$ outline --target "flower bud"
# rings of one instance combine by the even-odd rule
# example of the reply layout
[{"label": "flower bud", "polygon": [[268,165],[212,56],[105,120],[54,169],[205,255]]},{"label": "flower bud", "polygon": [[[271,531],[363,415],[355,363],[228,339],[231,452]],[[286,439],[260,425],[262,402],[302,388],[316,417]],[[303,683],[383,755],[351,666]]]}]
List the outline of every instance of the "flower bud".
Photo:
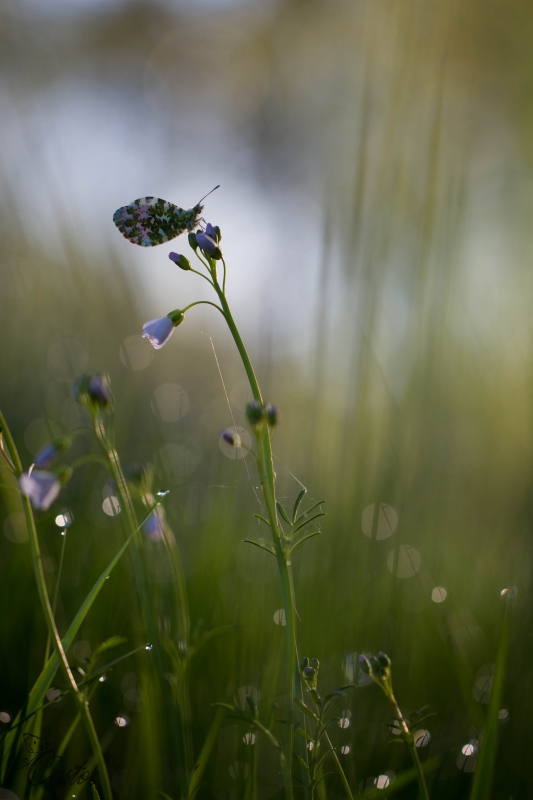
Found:
[{"label": "flower bud", "polygon": [[263,420],[265,412],[265,409],[262,403],[255,399],[247,403],[246,410],[246,415],[249,422],[252,427],[255,427],[260,424]]},{"label": "flower bud", "polygon": [[207,256],[216,260],[221,259],[222,253],[215,240],[208,235],[203,233],[198,233],[196,236],[196,242],[201,249]]},{"label": "flower bud", "polygon": [[40,449],[34,460],[34,467],[38,469],[47,469],[52,464],[59,452],[65,450],[70,447],[71,441],[70,437],[60,437],[53,440]]},{"label": "flower bud", "polygon": [[391,666],[391,660],[388,655],[387,655],[381,651],[378,654],[377,658],[381,667],[384,668],[390,668]]},{"label": "flower bud", "polygon": [[196,252],[198,245],[195,232],[192,232],[188,234],[188,241],[191,248]]},{"label": "flower bud", "polygon": [[309,658],[307,657],[303,657],[300,661],[300,667],[303,671],[303,668],[309,666]]},{"label": "flower bud", "polygon": [[179,267],[184,270],[190,270],[191,266],[189,260],[184,256],[180,254],[174,252],[170,252],[168,258],[173,262]]},{"label": "flower bud", "polygon": [[311,664],[314,669],[317,670],[319,669],[319,663],[318,659],[314,658],[311,659]]},{"label": "flower bud", "polygon": [[278,420],[278,411],[276,405],[268,404],[265,409],[265,412],[268,423],[272,428],[277,424]]},{"label": "flower bud", "polygon": [[96,409],[105,409],[112,407],[114,399],[110,387],[109,376],[105,374],[91,376],[84,375],[76,381],[72,389],[72,393],[74,397],[80,404],[90,406]]},{"label": "flower bud", "polygon": [[231,429],[227,429],[222,432],[221,437],[225,442],[234,447],[241,447],[241,439],[238,433]]},{"label": "flower bud", "polygon": [[371,675],[371,667],[370,663],[368,659],[365,655],[361,654],[359,657],[359,663],[361,671],[367,675]]},{"label": "flower bud", "polygon": [[68,465],[61,465],[56,471],[57,477],[61,484],[64,485],[69,481],[73,474],[73,468]]},{"label": "flower bud", "polygon": [[309,666],[305,666],[302,671],[304,676],[306,680],[313,680],[315,676],[315,670],[313,667]]}]

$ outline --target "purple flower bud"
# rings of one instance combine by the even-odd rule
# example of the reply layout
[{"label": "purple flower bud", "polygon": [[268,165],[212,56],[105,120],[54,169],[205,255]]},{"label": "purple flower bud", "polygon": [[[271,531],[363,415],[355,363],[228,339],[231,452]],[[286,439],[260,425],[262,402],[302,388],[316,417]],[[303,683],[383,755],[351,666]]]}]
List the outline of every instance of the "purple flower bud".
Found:
[{"label": "purple flower bud", "polygon": [[359,657],[359,664],[362,672],[366,674],[366,675],[370,675],[371,673],[371,666],[369,661],[365,655],[361,654]]},{"label": "purple flower bud", "polygon": [[186,257],[182,255],[177,253],[171,252],[169,255],[169,259],[175,263],[179,267],[184,270],[190,270],[191,266],[189,261]]},{"label": "purple flower bud", "polygon": [[377,658],[379,663],[382,668],[390,668],[391,664],[391,660],[389,656],[384,653],[385,652],[380,651],[378,654]]},{"label": "purple flower bud", "polygon": [[303,673],[306,679],[311,680],[313,679],[315,675],[315,671],[313,667],[307,666],[306,665],[303,669]]},{"label": "purple flower bud", "polygon": [[241,447],[241,439],[238,433],[231,429],[227,429],[222,432],[221,437],[225,442],[234,447]]},{"label": "purple flower bud", "polygon": [[57,497],[60,491],[61,483],[57,476],[47,471],[34,470],[30,473],[25,473],[20,477],[19,482],[20,487],[23,494],[30,499],[33,507],[38,510],[46,511],[51,505]]},{"label": "purple flower bud", "polygon": [[247,404],[246,409],[246,415],[251,426],[254,427],[261,423],[264,417],[265,411],[263,404],[258,401],[254,399]]},{"label": "purple flower bud", "polygon": [[113,396],[110,387],[109,377],[105,374],[98,374],[94,376],[89,376],[85,375],[78,379],[73,386],[72,393],[75,399],[82,404],[104,409],[113,405]]},{"label": "purple flower bud", "polygon": [[220,259],[222,257],[222,253],[215,240],[208,235],[203,233],[198,233],[196,236],[196,242],[203,252],[210,257],[216,260]]},{"label": "purple flower bud", "polygon": [[268,423],[272,428],[277,424],[278,420],[278,411],[276,405],[268,404],[265,409],[265,412]]},{"label": "purple flower bud", "polygon": [[218,244],[221,240],[221,236],[220,227],[211,225],[211,223],[207,223],[205,233],[211,238]]},{"label": "purple flower bud", "polygon": [[34,463],[34,467],[38,469],[47,469],[52,464],[58,453],[70,447],[71,441],[69,437],[61,437],[53,440],[42,448],[39,451],[35,457]]}]

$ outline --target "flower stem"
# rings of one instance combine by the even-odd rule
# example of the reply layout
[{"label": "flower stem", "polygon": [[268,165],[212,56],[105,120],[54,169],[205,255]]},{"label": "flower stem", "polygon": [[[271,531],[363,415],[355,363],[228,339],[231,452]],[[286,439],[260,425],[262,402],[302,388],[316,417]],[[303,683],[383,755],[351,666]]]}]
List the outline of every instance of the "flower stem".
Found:
[{"label": "flower stem", "polygon": [[[293,797],[292,786],[293,712],[295,691],[296,647],[296,619],[293,584],[290,561],[284,548],[277,518],[274,470],[273,466],[270,433],[267,425],[263,425],[257,435],[258,445],[257,463],[262,487],[269,518],[280,578],[285,616],[287,649],[286,666],[286,710],[284,767],[285,771],[285,797],[289,800]],[[233,318],[223,290],[214,278],[214,286],[220,301],[225,318],[242,360],[254,397],[259,403],[264,402],[254,370],[246,349]]]},{"label": "flower stem", "polygon": [[[28,529],[31,552],[39,598],[47,624],[48,632],[59,659],[59,663],[72,692],[87,733],[93,752],[100,776],[102,792],[105,800],[113,800],[108,774],[102,751],[89,709],[88,704],[78,686],[69,665],[56,625],[46,586],[36,527],[32,509],[29,499],[23,495],[22,501]],[[18,452],[4,417],[0,411],[0,427],[5,437],[13,462],[18,479],[23,471]]]},{"label": "flower stem", "polygon": [[423,800],[429,800],[429,795],[422,766],[418,754],[416,744],[406,721],[400,709],[393,693],[391,692],[388,697],[394,711],[395,718],[399,721],[402,737],[408,748],[417,774],[417,778],[419,786],[420,795]]}]

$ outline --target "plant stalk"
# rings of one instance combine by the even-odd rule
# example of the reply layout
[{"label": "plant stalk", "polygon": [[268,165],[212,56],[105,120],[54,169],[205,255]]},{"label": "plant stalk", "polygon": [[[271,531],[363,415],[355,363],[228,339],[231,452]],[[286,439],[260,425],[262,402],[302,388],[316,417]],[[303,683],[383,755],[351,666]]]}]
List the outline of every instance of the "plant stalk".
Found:
[{"label": "plant stalk", "polygon": [[[78,686],[69,665],[56,625],[46,586],[34,516],[30,501],[27,497],[23,495],[22,500],[28,531],[33,565],[39,598],[48,628],[48,632],[58,657],[61,668],[67,681],[73,692],[73,696],[84,724],[91,745],[100,777],[102,790],[105,800],[113,800],[112,793],[106,766],[98,738],[89,709],[88,704]],[[0,428],[6,440],[15,468],[17,479],[22,475],[23,470],[18,451],[4,417],[0,411]]]}]

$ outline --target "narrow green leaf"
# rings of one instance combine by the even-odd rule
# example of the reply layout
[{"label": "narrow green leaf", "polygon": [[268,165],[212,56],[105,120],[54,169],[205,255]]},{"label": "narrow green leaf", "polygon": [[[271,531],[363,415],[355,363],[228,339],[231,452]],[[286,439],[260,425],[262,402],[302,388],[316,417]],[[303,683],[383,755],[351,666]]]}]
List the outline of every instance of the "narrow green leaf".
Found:
[{"label": "narrow green leaf", "polygon": [[488,800],[491,796],[491,792],[498,740],[499,719],[498,714],[501,707],[507,657],[509,644],[510,610],[509,598],[506,603],[498,648],[495,670],[492,684],[486,724],[479,751],[470,800]]},{"label": "narrow green leaf", "polygon": [[314,721],[319,722],[319,718],[300,698],[295,698],[295,702],[299,709],[305,714],[314,720]]},{"label": "narrow green leaf", "polygon": [[267,525],[271,528],[269,520],[267,519],[263,516],[259,514],[253,514],[254,517],[257,518],[262,521]]},{"label": "narrow green leaf", "polygon": [[246,539],[241,541],[252,544],[264,550],[274,556],[275,556],[275,550],[269,546],[263,543],[259,542],[255,540]]},{"label": "narrow green leaf", "polygon": [[229,711],[233,713],[237,713],[237,709],[233,705],[226,703],[220,702],[216,702],[212,704],[212,705],[216,707],[222,708]]},{"label": "narrow green leaf", "polygon": [[100,797],[98,792],[94,783],[91,783],[91,786],[92,800],[100,800]]},{"label": "narrow green leaf", "polygon": [[309,771],[309,767],[305,762],[297,753],[293,753],[294,756],[302,767],[307,771]]},{"label": "narrow green leaf", "polygon": [[320,531],[315,531],[304,536],[297,541],[291,548],[291,553],[295,551],[297,549],[307,540],[315,536],[320,535],[324,532]]},{"label": "narrow green leaf", "polygon": [[307,732],[300,728],[296,728],[295,733],[310,742],[314,743],[314,740]]},{"label": "narrow green leaf", "polygon": [[318,501],[311,506],[307,509],[301,514],[299,516],[295,521],[295,525],[296,524],[306,516],[313,512],[316,508],[318,508],[321,504],[327,502],[324,500],[320,500],[322,501]]},{"label": "narrow green leaf", "polygon": [[287,524],[292,527],[292,523],[287,514],[287,513],[281,503],[277,502],[276,503],[276,507],[278,511]]},{"label": "narrow green leaf", "polygon": [[194,766],[192,775],[190,779],[187,794],[187,800],[193,800],[197,793],[214,745],[217,737],[218,731],[224,716],[222,710],[219,710],[216,715],[213,721],[199,756]]},{"label": "narrow green leaf", "polygon": [[296,516],[300,505],[303,498],[307,492],[307,488],[303,488],[299,493],[297,497],[294,505],[293,514],[293,522],[296,518]]},{"label": "narrow green leaf", "polygon": [[323,516],[325,516],[325,512],[321,512],[309,518],[310,519],[305,520],[296,527],[293,530],[293,534],[297,533],[297,532],[305,527],[315,520]]}]

